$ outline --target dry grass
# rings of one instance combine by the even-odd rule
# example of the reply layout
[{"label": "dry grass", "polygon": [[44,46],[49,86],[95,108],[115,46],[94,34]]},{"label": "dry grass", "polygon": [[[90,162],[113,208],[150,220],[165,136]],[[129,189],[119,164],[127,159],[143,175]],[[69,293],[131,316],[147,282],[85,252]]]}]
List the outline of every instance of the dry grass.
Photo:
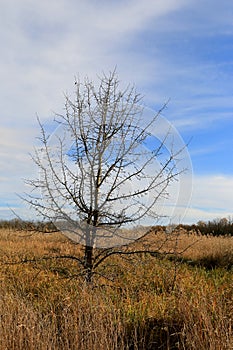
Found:
[{"label": "dry grass", "polygon": [[[182,252],[185,263],[146,255],[124,259],[116,256],[112,257],[99,269],[99,273],[104,273],[114,281],[112,282],[100,278],[91,286],[85,286],[79,277],[74,278],[78,268],[75,262],[62,259],[42,260],[33,263],[21,264],[8,264],[13,261],[19,261],[25,258],[37,258],[62,254],[80,254],[80,247],[71,243],[60,234],[47,235],[23,233],[19,234],[13,231],[1,230],[0,235],[0,255],[1,263],[0,286],[0,349],[9,350],[79,349],[84,350],[126,349],[133,350],[154,349],[233,350],[232,320],[233,310],[233,295],[232,270],[228,262],[227,267],[223,264],[226,254],[230,260],[233,252],[233,238],[200,237],[183,233],[161,245],[165,237],[163,233],[151,234],[146,241],[161,247],[161,251]],[[214,257],[223,263],[212,267],[206,263],[209,257]],[[184,249],[190,245],[189,251]]]}]

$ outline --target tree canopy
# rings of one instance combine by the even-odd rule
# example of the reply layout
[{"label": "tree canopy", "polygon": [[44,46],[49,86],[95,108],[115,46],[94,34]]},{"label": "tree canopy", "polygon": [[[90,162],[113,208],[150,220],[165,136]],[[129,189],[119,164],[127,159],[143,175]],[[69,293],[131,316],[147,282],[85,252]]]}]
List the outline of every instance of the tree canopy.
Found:
[{"label": "tree canopy", "polygon": [[[86,269],[93,269],[93,247],[107,249],[127,244],[145,233],[145,226],[149,223],[155,224],[161,216],[165,215],[161,210],[164,201],[169,194],[169,185],[176,180],[184,169],[178,166],[178,160],[182,159],[182,153],[186,147],[174,146],[174,139],[170,128],[165,129],[161,122],[161,114],[166,104],[156,113],[145,114],[141,96],[132,85],[122,89],[115,71],[107,75],[103,74],[97,86],[87,78],[83,81],[75,80],[75,94],[73,99],[65,95],[65,114],[58,114],[54,117],[57,124],[54,132],[47,133],[45,128],[39,120],[41,135],[40,139],[42,147],[36,149],[32,159],[39,169],[39,175],[37,179],[31,179],[27,181],[34,191],[27,196],[26,200],[39,216],[52,222],[70,238],[86,247],[84,263]],[[167,153],[167,144],[169,140],[170,148]],[[154,138],[154,133],[161,136]]]}]

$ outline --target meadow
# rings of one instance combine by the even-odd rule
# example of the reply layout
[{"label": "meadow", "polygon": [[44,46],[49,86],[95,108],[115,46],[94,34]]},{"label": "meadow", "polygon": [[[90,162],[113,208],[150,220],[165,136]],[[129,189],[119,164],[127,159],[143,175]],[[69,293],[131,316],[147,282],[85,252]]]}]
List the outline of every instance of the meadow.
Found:
[{"label": "meadow", "polygon": [[[53,350],[57,349],[100,350],[135,350],[158,349],[233,350],[233,237],[224,237],[202,236],[181,231],[174,241],[167,241],[165,245],[161,245],[161,255],[144,254],[121,257],[113,255],[99,268],[92,284],[87,286],[80,277],[76,260],[60,258],[65,255],[78,256],[82,253],[82,247],[73,243],[59,233],[47,234],[0,229],[0,350]],[[155,246],[164,240],[164,232],[151,232],[146,239]],[[141,241],[134,243],[140,246]]]}]

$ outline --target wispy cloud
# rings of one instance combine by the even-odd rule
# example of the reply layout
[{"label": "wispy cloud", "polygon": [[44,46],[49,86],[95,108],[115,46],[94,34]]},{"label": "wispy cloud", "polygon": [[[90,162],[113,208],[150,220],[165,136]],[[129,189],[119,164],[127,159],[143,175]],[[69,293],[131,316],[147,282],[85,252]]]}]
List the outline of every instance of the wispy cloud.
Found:
[{"label": "wispy cloud", "polygon": [[[213,154],[219,147],[228,151],[228,162],[231,157],[233,144],[230,132],[233,126],[233,100],[232,96],[233,72],[232,36],[233,32],[233,3],[228,0],[207,0],[203,2],[180,0],[164,0],[160,2],[149,0],[106,1],[56,0],[47,1],[20,0],[10,0],[1,4],[0,21],[0,41],[1,45],[0,70],[0,108],[0,157],[1,173],[0,192],[5,203],[7,196],[13,206],[14,191],[19,192],[23,190],[21,178],[26,177],[33,172],[28,154],[31,150],[38,130],[35,116],[36,112],[43,121],[52,117],[53,112],[63,112],[63,91],[73,93],[73,79],[75,75],[88,75],[96,80],[96,73],[111,70],[116,66],[121,80],[126,84],[130,82],[134,83],[145,96],[146,103],[156,111],[169,97],[171,101],[164,115],[188,139],[193,136],[200,140],[200,146],[195,142],[190,144],[190,152],[195,159],[202,154]],[[231,179],[225,177],[220,190],[214,172],[207,177],[196,177],[192,215],[205,215],[206,211],[199,208],[212,208],[213,212],[217,208],[227,211],[232,205],[229,188],[233,188]],[[203,197],[212,199],[206,202],[201,196],[202,191]],[[217,199],[221,204],[217,206]],[[222,134],[224,126],[226,131]],[[205,134],[205,140],[201,133]]]},{"label": "wispy cloud", "polygon": [[[141,77],[148,73],[151,67],[145,69],[148,64],[146,55],[140,56],[140,48],[135,48],[137,35],[140,30],[150,27],[156,19],[178,9],[183,5],[184,1],[165,0],[160,4],[149,1],[107,2],[98,3],[89,1],[64,1],[36,2],[29,0],[18,2],[12,0],[4,4],[0,15],[1,23],[0,41],[2,46],[1,58],[0,77],[4,84],[0,89],[3,117],[11,121],[19,119],[28,120],[37,112],[44,115],[57,106],[60,107],[61,91],[66,90],[70,85],[74,76],[79,73],[94,75],[104,69],[109,70],[118,64],[120,73],[124,73],[127,79],[132,80],[132,61],[134,66],[134,82],[138,82]],[[133,43],[132,49],[135,53],[128,54],[126,47]],[[144,68],[140,67],[143,60]],[[130,66],[130,72],[126,73]]]},{"label": "wispy cloud", "polygon": [[211,220],[217,218],[232,216],[233,212],[232,208],[233,188],[233,176],[215,175],[210,174],[203,176],[194,176],[193,181],[193,190],[191,203],[190,207],[187,211],[186,216],[184,220],[189,223],[198,221],[199,220],[205,220],[203,221]]}]

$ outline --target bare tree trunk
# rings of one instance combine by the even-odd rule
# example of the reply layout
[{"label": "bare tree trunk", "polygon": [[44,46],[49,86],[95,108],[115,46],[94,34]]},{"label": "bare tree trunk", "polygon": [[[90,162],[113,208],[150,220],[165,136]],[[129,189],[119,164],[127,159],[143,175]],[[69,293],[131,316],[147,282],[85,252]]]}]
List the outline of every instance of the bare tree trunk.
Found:
[{"label": "bare tree trunk", "polygon": [[85,279],[86,283],[91,283],[92,279],[93,271],[93,247],[89,246],[85,246],[85,252],[84,263],[85,275]]}]

